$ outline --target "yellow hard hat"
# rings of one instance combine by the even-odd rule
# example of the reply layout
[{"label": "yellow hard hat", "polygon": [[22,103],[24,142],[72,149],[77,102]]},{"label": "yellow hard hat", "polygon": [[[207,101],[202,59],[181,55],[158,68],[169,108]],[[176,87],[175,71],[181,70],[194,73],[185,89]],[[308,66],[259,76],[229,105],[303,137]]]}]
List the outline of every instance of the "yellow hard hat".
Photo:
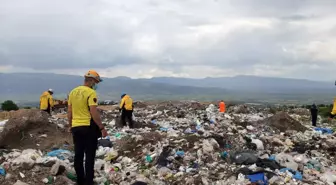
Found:
[{"label": "yellow hard hat", "polygon": [[83,76],[88,77],[89,77],[93,78],[99,82],[100,82],[104,81],[101,79],[99,74],[94,70],[90,70]]}]

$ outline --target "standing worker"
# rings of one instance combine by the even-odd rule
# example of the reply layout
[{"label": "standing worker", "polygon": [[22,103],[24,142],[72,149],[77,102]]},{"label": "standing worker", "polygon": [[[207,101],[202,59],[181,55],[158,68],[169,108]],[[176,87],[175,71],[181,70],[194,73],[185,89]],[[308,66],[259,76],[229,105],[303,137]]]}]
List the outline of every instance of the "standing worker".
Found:
[{"label": "standing worker", "polygon": [[43,92],[41,96],[40,97],[40,110],[42,110],[48,112],[51,116],[51,111],[54,106],[53,94],[53,90],[52,89],[48,89],[50,90]]},{"label": "standing worker", "polygon": [[336,115],[336,96],[334,99],[333,107],[332,111],[329,116],[329,120],[333,119]]},{"label": "standing worker", "polygon": [[123,126],[126,126],[126,119],[128,119],[129,125],[130,128],[134,128],[133,117],[132,119],[133,113],[133,102],[132,98],[128,95],[126,94],[122,94],[121,96],[121,100],[120,104],[119,111],[121,111],[121,121]]},{"label": "standing worker", "polygon": [[310,113],[311,111],[312,125],[312,126],[316,127],[317,118],[318,112],[317,106],[314,104],[311,106]]},{"label": "standing worker", "polygon": [[[104,126],[101,121],[100,114],[97,109],[98,102],[97,97],[96,91],[98,83],[102,82],[102,80],[97,72],[93,70],[89,70],[84,76],[84,85],[76,87],[70,92],[68,102],[68,121],[72,132],[75,151],[74,166],[77,176],[77,181],[78,185],[93,185],[94,173],[94,166],[97,147],[98,141],[96,140],[100,137],[107,137],[107,132]],[[85,172],[83,162],[84,154],[85,152]]]},{"label": "standing worker", "polygon": [[226,106],[223,100],[221,100],[221,102],[219,104],[219,110],[221,113],[225,113],[226,109]]}]

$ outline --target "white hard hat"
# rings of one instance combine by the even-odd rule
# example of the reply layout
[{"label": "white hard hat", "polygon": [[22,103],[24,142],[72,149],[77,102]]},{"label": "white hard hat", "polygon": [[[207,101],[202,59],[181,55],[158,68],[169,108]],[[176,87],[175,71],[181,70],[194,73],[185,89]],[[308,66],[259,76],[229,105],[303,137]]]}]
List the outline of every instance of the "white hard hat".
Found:
[{"label": "white hard hat", "polygon": [[52,92],[53,92],[53,89],[50,89],[47,91]]}]

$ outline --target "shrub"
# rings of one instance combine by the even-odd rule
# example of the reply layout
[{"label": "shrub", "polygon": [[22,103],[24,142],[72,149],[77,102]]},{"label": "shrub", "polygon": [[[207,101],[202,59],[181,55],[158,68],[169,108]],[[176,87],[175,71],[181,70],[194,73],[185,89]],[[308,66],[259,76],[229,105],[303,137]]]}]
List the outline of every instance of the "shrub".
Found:
[{"label": "shrub", "polygon": [[277,109],[273,107],[270,107],[269,112],[272,114],[276,114],[277,113]]},{"label": "shrub", "polygon": [[20,108],[11,100],[7,100],[1,104],[1,109],[5,111],[17,110]]},{"label": "shrub", "polygon": [[332,111],[332,107],[328,106],[330,107],[320,107],[319,110],[319,115],[324,118],[329,117],[330,112]]}]

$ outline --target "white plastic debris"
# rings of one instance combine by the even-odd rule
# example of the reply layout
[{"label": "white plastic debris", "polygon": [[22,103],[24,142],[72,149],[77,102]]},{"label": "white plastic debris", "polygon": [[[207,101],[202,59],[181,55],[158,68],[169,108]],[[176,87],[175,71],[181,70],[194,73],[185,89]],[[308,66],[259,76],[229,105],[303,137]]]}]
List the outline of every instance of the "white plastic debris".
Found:
[{"label": "white plastic debris", "polygon": [[207,139],[203,140],[203,145],[202,146],[204,155],[205,154],[211,154],[214,150],[213,145],[208,141],[210,140],[205,140]]},{"label": "white plastic debris", "polygon": [[0,121],[0,132],[2,132],[4,127],[8,120],[4,120]]},{"label": "white plastic debris", "polygon": [[[264,122],[264,119],[274,115],[266,109],[247,105],[230,106],[225,114],[219,113],[216,104],[208,106],[202,103],[185,101],[177,104],[172,102],[155,105],[136,106],[136,129],[119,128],[117,124],[120,114],[118,110],[101,111],[103,123],[108,131],[113,147],[98,147],[97,156],[94,167],[95,171],[95,182],[100,185],[104,184],[108,181],[112,184],[126,185],[138,181],[159,185],[170,184],[173,177],[174,183],[194,184],[201,180],[202,184],[225,185],[241,185],[250,184],[246,174],[239,174],[237,179],[235,175],[228,177],[231,173],[246,167],[252,170],[269,170],[276,175],[271,179],[269,179],[270,183],[286,184],[314,184],[321,185],[334,183],[336,179],[335,174],[336,167],[329,149],[335,144],[334,134],[325,134],[311,130],[311,119],[296,113],[293,117],[308,127],[307,131],[301,132],[293,128],[281,132],[275,127],[286,125],[286,121],[279,117],[279,123],[275,120]],[[49,183],[50,177],[62,172],[65,166],[65,172],[54,179],[54,183],[73,184],[66,174],[76,174],[73,168],[73,152],[61,159],[48,154],[54,150],[50,148],[42,151],[36,150],[22,150],[4,151],[2,167],[9,169],[11,173],[19,175],[19,179],[32,185],[31,176],[36,177],[40,183]],[[303,171],[303,178],[308,183],[303,183],[295,179],[290,172],[281,173],[278,169],[274,171],[265,164],[261,168],[258,159],[274,159],[283,166],[299,171]],[[37,139],[37,145],[45,146],[44,141],[51,138],[51,134],[46,135],[42,132],[30,132],[22,138]],[[66,118],[53,118],[48,119],[60,128],[67,124]],[[71,143],[62,144],[50,147],[68,150],[72,147]],[[5,183],[13,180],[10,174],[6,174]],[[252,151],[250,146],[257,147],[257,151]],[[320,127],[326,127],[321,122]],[[65,131],[65,129],[59,129],[56,131]],[[317,148],[311,151],[310,148]]]},{"label": "white plastic debris", "polygon": [[279,164],[283,166],[291,169],[296,170],[298,169],[298,164],[296,163],[291,155],[283,153],[279,153],[281,154],[276,155],[275,159]]},{"label": "white plastic debris", "polygon": [[23,182],[19,180],[18,179],[14,185],[30,185],[28,184]]},{"label": "white plastic debris", "polygon": [[264,150],[264,146],[262,141],[258,139],[252,139],[251,143],[257,144],[256,145],[258,150]]}]

